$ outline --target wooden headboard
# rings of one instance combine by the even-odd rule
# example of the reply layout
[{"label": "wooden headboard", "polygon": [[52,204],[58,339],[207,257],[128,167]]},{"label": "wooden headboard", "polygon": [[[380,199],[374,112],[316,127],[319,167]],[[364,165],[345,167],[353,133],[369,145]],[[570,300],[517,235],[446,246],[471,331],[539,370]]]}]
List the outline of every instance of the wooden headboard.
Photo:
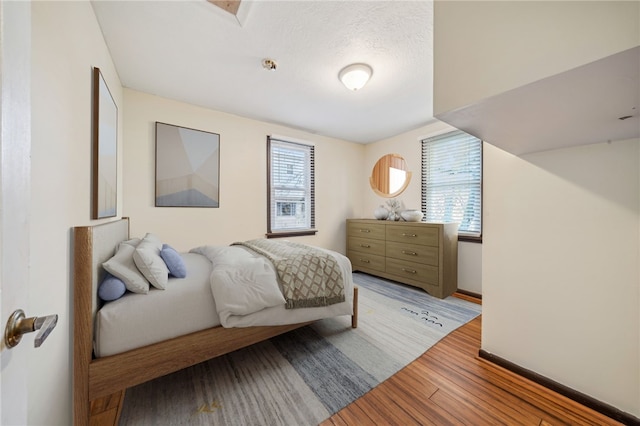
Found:
[{"label": "wooden headboard", "polygon": [[[89,401],[89,388],[88,383],[89,367],[93,354],[93,344],[94,322],[95,315],[100,306],[97,294],[97,290],[104,273],[102,264],[114,255],[116,246],[129,238],[129,218],[123,218],[118,220],[92,226],[75,227],[73,236],[74,286],[73,294],[74,304],[74,329],[73,333],[74,341],[74,401]],[[88,407],[74,407],[74,415],[78,418],[88,418]]]}]

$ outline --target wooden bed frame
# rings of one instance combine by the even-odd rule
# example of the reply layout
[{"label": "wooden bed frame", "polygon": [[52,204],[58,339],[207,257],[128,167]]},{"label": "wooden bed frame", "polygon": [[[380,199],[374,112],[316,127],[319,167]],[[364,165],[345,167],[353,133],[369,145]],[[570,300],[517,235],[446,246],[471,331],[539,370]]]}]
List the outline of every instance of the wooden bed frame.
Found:
[{"label": "wooden bed frame", "polygon": [[[117,425],[126,389],[145,382],[219,356],[309,324],[312,322],[280,326],[233,328],[214,327],[115,355],[101,358],[93,358],[93,332],[94,316],[98,309],[97,286],[101,277],[101,264],[114,255],[116,244],[129,238],[129,218],[122,219],[98,225],[74,227],[74,293],[74,357],[73,402],[74,422],[75,426],[94,425]],[[352,327],[357,328],[357,289],[354,285]]]}]

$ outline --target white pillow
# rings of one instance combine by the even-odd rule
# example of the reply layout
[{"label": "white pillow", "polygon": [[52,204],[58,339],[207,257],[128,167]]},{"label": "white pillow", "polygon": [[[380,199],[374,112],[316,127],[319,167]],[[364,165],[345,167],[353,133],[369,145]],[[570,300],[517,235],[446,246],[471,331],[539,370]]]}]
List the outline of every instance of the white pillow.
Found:
[{"label": "white pillow", "polygon": [[125,244],[127,244],[133,246],[135,249],[140,242],[141,241],[140,238],[134,238],[132,239],[123,241],[116,246],[116,249],[118,249],[120,245]]},{"label": "white pillow", "polygon": [[112,275],[122,280],[129,291],[136,293],[141,293],[146,294],[149,290],[149,283],[145,277],[140,272],[136,266],[133,257],[135,249],[132,245],[126,244],[120,244],[116,253],[113,257],[103,264],[104,269]]},{"label": "white pillow", "polygon": [[155,287],[159,289],[165,289],[168,281],[169,271],[164,261],[160,256],[160,252],[162,248],[162,243],[158,237],[148,232],[135,249],[133,257],[135,264],[139,270],[150,283]]}]

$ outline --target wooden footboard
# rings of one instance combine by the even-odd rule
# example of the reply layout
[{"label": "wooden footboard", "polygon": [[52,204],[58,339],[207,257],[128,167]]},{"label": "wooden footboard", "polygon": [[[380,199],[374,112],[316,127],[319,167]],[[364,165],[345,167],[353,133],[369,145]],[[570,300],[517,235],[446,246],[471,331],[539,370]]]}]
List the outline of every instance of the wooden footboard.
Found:
[{"label": "wooden footboard", "polygon": [[[270,338],[306,325],[311,322],[280,326],[233,328],[217,327],[193,333],[116,355],[96,359],[92,359],[93,320],[97,307],[97,284],[99,280],[99,265],[113,255],[115,245],[128,238],[128,218],[91,227],[78,227],[74,229],[74,396],[73,400],[74,422],[75,426],[96,425],[117,425],[124,400],[125,389]],[[358,289],[354,286],[352,327],[357,328]]]}]

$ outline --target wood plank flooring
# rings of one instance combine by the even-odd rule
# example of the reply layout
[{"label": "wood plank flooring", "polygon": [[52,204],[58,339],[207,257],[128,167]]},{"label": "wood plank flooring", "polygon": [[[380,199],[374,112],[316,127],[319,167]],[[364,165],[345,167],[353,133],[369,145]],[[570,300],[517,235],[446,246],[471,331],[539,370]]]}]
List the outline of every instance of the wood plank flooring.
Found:
[{"label": "wood plank flooring", "polygon": [[435,345],[418,359],[359,399],[324,421],[320,426],[383,425],[536,425],[544,426],[557,425],[620,425],[616,421],[498,366],[479,358],[481,327],[481,316],[456,330]]}]

